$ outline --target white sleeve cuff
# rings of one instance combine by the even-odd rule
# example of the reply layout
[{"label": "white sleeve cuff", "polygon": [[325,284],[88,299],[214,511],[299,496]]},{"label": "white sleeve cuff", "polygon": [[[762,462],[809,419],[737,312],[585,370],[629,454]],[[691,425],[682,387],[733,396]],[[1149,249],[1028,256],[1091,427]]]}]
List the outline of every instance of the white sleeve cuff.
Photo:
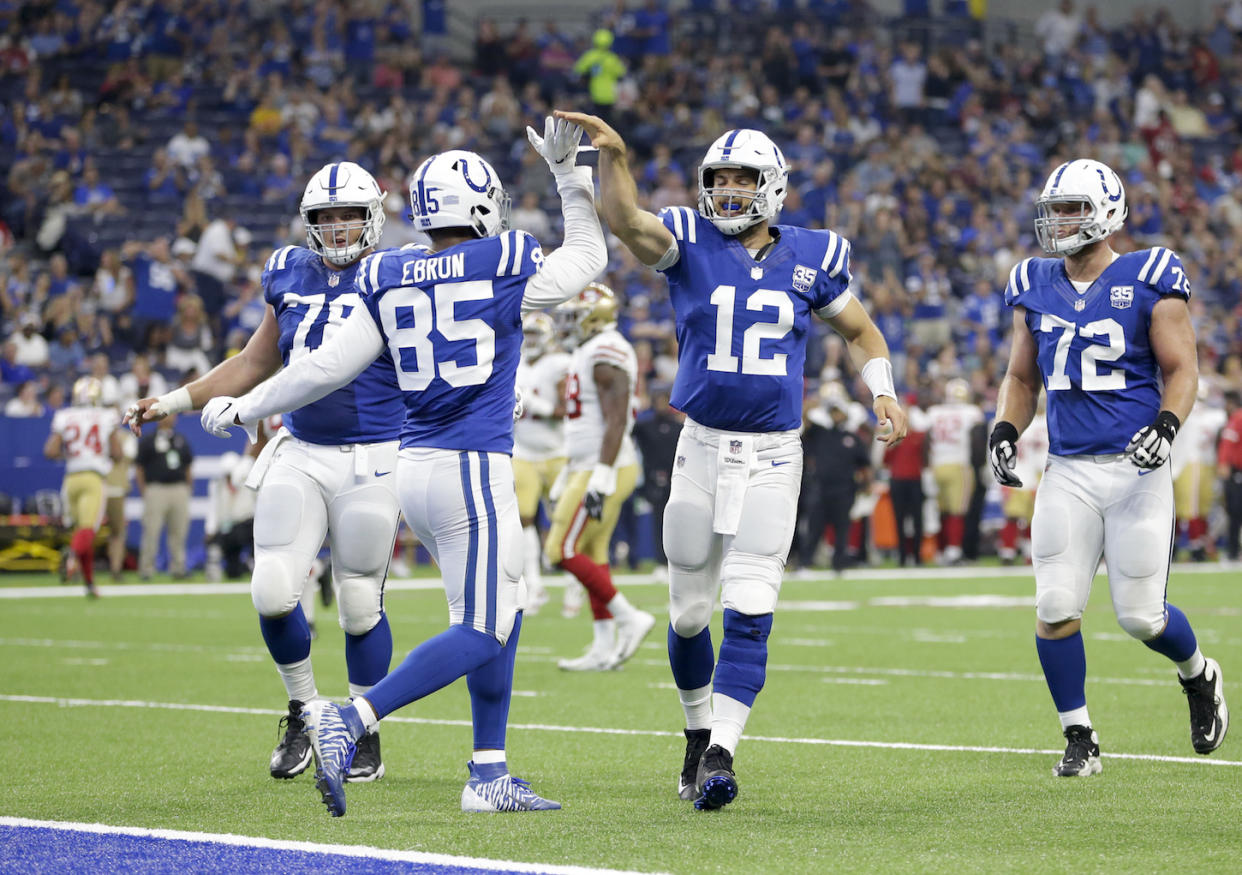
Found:
[{"label": "white sleeve cuff", "polygon": [[874,358],[865,363],[861,371],[862,378],[874,398],[881,396],[887,396],[897,400],[893,377],[893,370],[890,360],[886,358]]}]

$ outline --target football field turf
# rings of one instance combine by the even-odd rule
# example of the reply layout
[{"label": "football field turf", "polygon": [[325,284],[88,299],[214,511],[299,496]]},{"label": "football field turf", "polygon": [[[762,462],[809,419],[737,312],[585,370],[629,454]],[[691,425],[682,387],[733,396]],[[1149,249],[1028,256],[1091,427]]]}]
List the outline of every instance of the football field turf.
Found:
[{"label": "football field turf", "polygon": [[[283,689],[262,643],[246,587],[203,586],[207,593],[148,594],[136,587],[106,587],[103,599],[28,597],[12,586],[47,579],[4,577],[0,589],[0,734],[6,778],[0,785],[0,817],[243,836],[541,864],[659,872],[990,871],[1238,871],[1241,852],[1242,728],[1209,758],[1192,753],[1185,700],[1171,664],[1124,634],[1113,619],[1105,580],[1099,576],[1083,623],[1088,662],[1088,701],[1103,753],[1103,774],[1083,779],[1054,779],[1050,771],[1065,747],[1033,646],[1033,580],[994,569],[929,578],[898,574],[785,581],[772,633],[767,681],[735,759],[740,797],[721,812],[698,812],[675,796],[683,749],[682,720],[665,655],[666,587],[643,580],[624,588],[632,602],[661,618],[633,661],[617,672],[572,674],[556,669],[557,658],[577,656],[590,640],[589,617],[561,618],[558,598],[523,625],[507,746],[510,768],[564,811],[513,815],[462,814],[458,806],[470,752],[469,703],[463,681],[406,708],[381,724],[386,776],[375,784],[347,785],[348,814],[328,818],[308,772],[291,782],[270,779],[266,766],[284,707]],[[1242,709],[1242,576],[1177,568],[1168,595],[1191,619],[1203,650],[1222,665],[1226,694]],[[443,594],[430,579],[387,594],[396,661],[447,622]],[[313,655],[321,694],[344,697],[343,637],[332,610],[321,609]],[[29,857],[21,830],[7,831],[1,871],[47,869]]]}]

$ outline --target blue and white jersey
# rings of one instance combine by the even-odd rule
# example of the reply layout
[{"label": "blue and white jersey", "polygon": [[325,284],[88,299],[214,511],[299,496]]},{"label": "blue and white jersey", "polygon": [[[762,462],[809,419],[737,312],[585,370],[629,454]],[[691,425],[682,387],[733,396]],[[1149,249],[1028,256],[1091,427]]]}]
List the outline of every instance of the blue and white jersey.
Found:
[{"label": "blue and white jersey", "polygon": [[1022,261],[1012,271],[1004,294],[1007,305],[1025,307],[1025,322],[1038,347],[1037,359],[1046,392],[1050,450],[1053,455],[1101,455],[1122,453],[1136,431],[1153,420],[1160,409],[1159,369],[1148,338],[1153,306],[1165,295],[1189,299],[1190,287],[1180,258],[1169,249],[1159,247],[1125,254],[1114,260],[1084,294],[1079,294],[1070,281],[1060,258],[1032,258]]},{"label": "blue and white jersey", "polygon": [[538,242],[526,232],[508,231],[497,236],[467,241],[435,253],[419,246],[371,254],[361,262],[355,285],[386,344],[404,400],[404,423],[401,429],[401,447],[427,447],[453,450],[512,453],[514,390],[522,340],[521,307],[527,283],[544,262]]},{"label": "blue and white jersey", "polygon": [[[338,271],[325,266],[320,256],[303,247],[289,246],[275,251],[266,264],[262,277],[263,298],[273,307],[279,327],[279,348],[285,365],[323,345],[361,302],[354,286],[358,263]],[[403,413],[401,395],[390,356],[385,352],[352,382],[318,400],[283,416],[283,423],[296,438],[315,444],[336,445],[393,441],[399,437]]]},{"label": "blue and white jersey", "polygon": [[679,365],[670,403],[702,425],[724,430],[747,432],[770,432],[796,429],[801,425],[806,347],[812,311],[831,317],[848,301],[850,243],[833,232],[780,225],[772,228],[780,237],[758,264],[735,237],[724,234],[692,208],[676,207],[663,209],[659,215],[674,237],[680,254],[677,262],[664,271],[669,283],[679,345]]}]

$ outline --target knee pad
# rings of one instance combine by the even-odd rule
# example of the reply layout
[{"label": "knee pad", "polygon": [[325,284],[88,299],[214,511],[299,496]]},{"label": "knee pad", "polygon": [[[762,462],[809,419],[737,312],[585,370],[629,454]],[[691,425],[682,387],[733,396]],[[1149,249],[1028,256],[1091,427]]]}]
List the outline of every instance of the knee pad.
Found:
[{"label": "knee pad", "polygon": [[257,612],[264,617],[280,617],[288,614],[298,605],[307,573],[297,574],[288,558],[256,549],[255,564],[251,584],[252,601]]},{"label": "knee pad", "polygon": [[378,623],[382,615],[382,579],[377,576],[343,576],[339,581],[339,589],[337,594],[339,621],[342,629],[349,635],[363,635]]},{"label": "knee pad", "polygon": [[670,586],[670,624],[676,634],[684,638],[693,637],[709,625],[713,608],[713,596],[714,587],[710,581],[703,580],[703,586],[684,587],[676,585]]},{"label": "knee pad", "polygon": [[722,567],[722,605],[727,610],[731,609],[745,615],[759,615],[770,614],[774,611],[779,592],[784,565],[783,558],[744,553],[732,549],[725,557]]},{"label": "knee pad", "polygon": [[331,538],[335,565],[345,574],[381,577],[391,558],[397,519],[382,506],[350,508],[337,522]]},{"label": "knee pad", "polygon": [[670,566],[691,571],[702,570],[708,563],[711,556],[712,542],[715,537],[712,512],[705,499],[701,502],[682,498],[672,498],[666,506],[663,524],[663,543]]},{"label": "knee pad", "polygon": [[1047,624],[1054,624],[1081,617],[1082,612],[1077,595],[1071,587],[1056,587],[1037,590],[1036,603],[1036,613],[1039,620]]},{"label": "knee pad", "polygon": [[1130,636],[1141,641],[1148,641],[1157,637],[1164,629],[1166,622],[1162,604],[1158,610],[1153,612],[1131,612],[1123,614],[1118,613],[1117,620],[1122,629]]}]

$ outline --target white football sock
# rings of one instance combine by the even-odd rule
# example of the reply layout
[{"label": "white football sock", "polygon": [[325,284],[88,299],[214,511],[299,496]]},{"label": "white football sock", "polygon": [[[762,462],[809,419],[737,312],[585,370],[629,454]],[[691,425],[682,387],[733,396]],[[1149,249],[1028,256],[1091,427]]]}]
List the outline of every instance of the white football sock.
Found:
[{"label": "white football sock", "polygon": [[294,663],[275,665],[287,691],[288,699],[308,703],[319,698],[313,674],[311,656]]},{"label": "white football sock", "polygon": [[363,698],[357,698],[352,703],[364,725],[365,730],[369,733],[378,723],[379,719],[373,707],[367,699]]},{"label": "white football sock", "polygon": [[1071,726],[1078,725],[1090,727],[1092,725],[1089,717],[1087,708],[1085,705],[1080,708],[1065,712],[1059,712],[1058,716],[1063,730],[1067,729]]},{"label": "white football sock", "polygon": [[685,715],[687,730],[711,729],[712,718],[711,695],[711,684],[692,690],[683,690],[679,688],[677,692]]},{"label": "white football sock", "polygon": [[472,758],[475,765],[502,764],[506,762],[506,753],[504,749],[496,750],[474,750]]},{"label": "white football sock", "polygon": [[711,726],[711,744],[720,746],[731,754],[735,752],[743,732],[751,708],[737,700],[722,694],[712,694],[713,716]]},{"label": "white football sock", "polygon": [[628,617],[636,614],[636,609],[631,605],[623,594],[618,591],[612,599],[606,605],[607,609],[616,617]]},{"label": "white football sock", "polygon": [[1198,647],[1188,660],[1176,663],[1180,678],[1187,680],[1196,677],[1204,671],[1206,664],[1205,658]]},{"label": "white football sock", "polygon": [[593,620],[593,627],[594,637],[591,649],[611,652],[615,646],[615,631],[616,623],[615,619]]}]

